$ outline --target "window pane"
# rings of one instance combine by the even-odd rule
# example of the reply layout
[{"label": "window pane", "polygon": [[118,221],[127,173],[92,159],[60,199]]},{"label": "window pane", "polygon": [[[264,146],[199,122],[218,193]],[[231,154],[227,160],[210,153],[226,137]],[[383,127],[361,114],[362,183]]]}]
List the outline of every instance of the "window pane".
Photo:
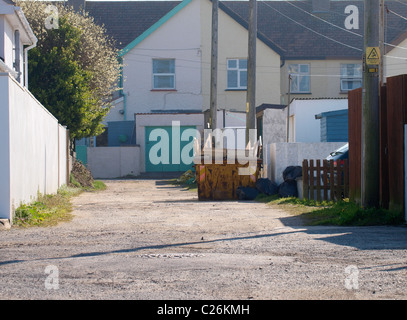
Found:
[{"label": "window pane", "polygon": [[343,77],[347,76],[347,70],[348,68],[346,64],[341,64],[341,76]]},{"label": "window pane", "polygon": [[175,60],[173,59],[166,60],[160,59],[155,59],[157,60],[153,60],[153,73],[174,73],[175,71]]},{"label": "window pane", "polygon": [[288,67],[288,71],[290,74],[295,73],[295,74],[298,73],[298,65],[294,64],[295,65],[289,65]]},{"label": "window pane", "polygon": [[247,71],[240,71],[240,87],[242,87],[246,88],[247,86]]},{"label": "window pane", "polygon": [[299,92],[298,83],[298,76],[296,75],[292,75],[291,78],[291,92]]},{"label": "window pane", "polygon": [[362,65],[360,64],[342,64],[341,67],[341,75],[342,77],[361,78],[362,76]]},{"label": "window pane", "polygon": [[309,71],[309,65],[300,65],[300,72],[303,73],[308,73]]},{"label": "window pane", "polygon": [[362,65],[360,64],[355,64],[354,67],[354,76],[360,78],[361,78],[363,74],[362,69]]},{"label": "window pane", "polygon": [[362,85],[362,81],[360,80],[354,80],[356,81],[348,80],[342,80],[342,90],[345,91],[356,89],[361,87]]},{"label": "window pane", "polygon": [[242,69],[247,69],[247,59],[240,59],[239,62],[239,68]]},{"label": "window pane", "polygon": [[161,75],[155,75],[154,78],[154,88],[157,89],[171,89],[175,88],[174,83],[174,76],[170,75],[165,75],[159,76]]},{"label": "window pane", "polygon": [[227,74],[227,82],[228,88],[236,88],[238,87],[237,76],[238,75],[237,70],[229,70]]},{"label": "window pane", "polygon": [[344,74],[342,74],[346,77],[354,77],[355,69],[353,64],[346,64],[345,67]]},{"label": "window pane", "polygon": [[228,60],[228,68],[237,68],[237,60]]},{"label": "window pane", "polygon": [[308,76],[301,76],[300,79],[300,92],[309,92],[310,90],[310,80],[309,82],[310,77]]}]

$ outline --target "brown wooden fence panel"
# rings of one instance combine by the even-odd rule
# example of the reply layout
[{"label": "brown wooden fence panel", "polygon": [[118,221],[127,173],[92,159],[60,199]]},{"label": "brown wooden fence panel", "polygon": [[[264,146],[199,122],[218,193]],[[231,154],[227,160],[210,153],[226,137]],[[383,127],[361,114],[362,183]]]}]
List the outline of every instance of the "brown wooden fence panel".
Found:
[{"label": "brown wooden fence panel", "polygon": [[309,199],[309,189],[308,170],[308,162],[307,160],[303,160],[302,168],[303,186],[303,195],[304,199]]},{"label": "brown wooden fence panel", "polygon": [[362,115],[361,111],[362,107],[362,88],[351,90],[348,94],[348,123],[349,161],[349,199],[357,203],[361,203],[361,123]]},{"label": "brown wooden fence panel", "polygon": [[389,202],[389,209],[401,211],[404,209],[404,128],[407,118],[407,75],[401,75],[387,78],[387,146],[388,160]]},{"label": "brown wooden fence panel", "polygon": [[349,179],[348,160],[345,160],[341,163],[335,165],[333,160],[328,161],[324,159],[322,166],[320,160],[316,160],[316,165],[314,165],[314,160],[309,160],[305,159],[303,162],[303,196],[305,200],[326,201],[338,201],[345,197],[348,197],[349,191],[349,187],[348,183]]},{"label": "brown wooden fence panel", "polygon": [[[405,206],[404,199],[404,189],[404,126],[407,122],[407,74],[388,78],[386,86],[381,87],[380,98],[380,203],[381,207],[397,210],[403,210]],[[348,112],[349,142],[349,199],[361,204],[361,165],[362,161],[361,152],[361,129],[362,89],[357,89],[348,92]]]},{"label": "brown wooden fence panel", "polygon": [[343,180],[344,188],[344,198],[349,198],[349,174],[348,161],[344,161],[343,167],[344,177],[344,182]]},{"label": "brown wooden fence panel", "polygon": [[389,192],[388,159],[388,155],[387,151],[388,149],[388,144],[387,111],[387,88],[385,85],[381,87],[380,96],[380,159],[380,206],[383,208],[388,208],[389,200]]},{"label": "brown wooden fence panel", "polygon": [[317,195],[316,199],[319,203],[321,200],[321,170],[320,159],[316,160],[316,175]]},{"label": "brown wooden fence panel", "polygon": [[309,160],[309,173],[308,177],[309,183],[309,187],[310,199],[313,199],[314,195],[314,189],[315,185],[314,178],[314,171],[315,169],[313,164],[313,160]]},{"label": "brown wooden fence panel", "polygon": [[328,189],[329,191],[328,184],[328,160],[324,159],[323,162],[323,176],[322,174],[323,184],[324,188],[323,199],[328,199]]}]

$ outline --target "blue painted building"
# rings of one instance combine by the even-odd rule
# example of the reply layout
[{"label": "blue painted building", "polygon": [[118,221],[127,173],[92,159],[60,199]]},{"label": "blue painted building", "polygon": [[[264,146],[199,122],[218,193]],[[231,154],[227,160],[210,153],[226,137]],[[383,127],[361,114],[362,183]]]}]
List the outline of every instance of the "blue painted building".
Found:
[{"label": "blue painted building", "polygon": [[135,120],[131,121],[112,121],[108,122],[108,147],[116,147],[130,145],[136,145],[135,126]]},{"label": "blue painted building", "polygon": [[331,111],[322,113],[315,116],[316,119],[320,119],[321,142],[348,142],[348,109],[343,109],[341,110]]}]

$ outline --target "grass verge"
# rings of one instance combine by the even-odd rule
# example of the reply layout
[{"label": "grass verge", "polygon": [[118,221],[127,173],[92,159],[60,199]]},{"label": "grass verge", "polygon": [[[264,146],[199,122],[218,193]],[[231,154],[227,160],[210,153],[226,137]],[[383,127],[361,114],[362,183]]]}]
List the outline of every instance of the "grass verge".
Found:
[{"label": "grass verge", "polygon": [[267,203],[272,206],[276,206],[289,212],[294,215],[300,216],[307,225],[328,225],[351,226],[395,225],[401,225],[405,223],[402,212],[388,210],[381,208],[372,208],[366,209],[362,208],[357,204],[346,199],[336,202],[318,202],[311,200],[303,200],[296,198],[280,198],[277,196],[268,196],[261,195],[255,200]]},{"label": "grass verge", "polygon": [[93,188],[74,185],[66,186],[68,185],[61,186],[56,194],[46,195],[38,194],[37,200],[35,202],[28,204],[23,204],[15,210],[13,222],[13,226],[20,227],[43,226],[41,227],[53,226],[61,222],[70,221],[73,217],[71,213],[72,209],[71,198],[78,195],[84,191],[93,191],[104,190],[107,186],[101,181],[93,181]]}]

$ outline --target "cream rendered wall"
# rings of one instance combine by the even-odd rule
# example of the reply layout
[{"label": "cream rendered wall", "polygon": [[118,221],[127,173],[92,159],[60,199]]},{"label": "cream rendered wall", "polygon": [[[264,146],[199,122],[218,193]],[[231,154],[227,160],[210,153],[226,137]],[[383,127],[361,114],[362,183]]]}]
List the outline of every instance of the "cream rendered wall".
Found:
[{"label": "cream rendered wall", "polygon": [[[248,58],[248,30],[242,26],[219,8],[218,17],[218,106],[219,109],[246,111],[246,91],[226,91],[227,87],[227,68],[226,63],[228,58]],[[269,47],[261,41],[257,40],[256,51],[257,49],[256,90],[256,105],[260,105],[263,103],[280,103],[280,56]],[[211,34],[212,2],[208,0],[201,0],[202,59],[203,70],[202,75],[203,110],[209,109],[210,103],[210,72],[211,50]]]},{"label": "cream rendered wall", "polygon": [[384,65],[385,75],[387,77],[395,76],[403,74],[407,74],[407,50],[404,48],[407,48],[407,39],[403,41],[385,55],[384,61]]},{"label": "cream rendered wall", "polygon": [[361,63],[361,60],[286,60],[281,72],[281,104],[288,104],[288,66],[291,64],[310,64],[310,84],[311,92],[308,94],[297,94],[291,93],[291,100],[298,98],[347,98],[347,92],[341,92],[340,87],[341,64]]},{"label": "cream rendered wall", "polygon": [[[126,119],[131,121],[134,117],[134,113],[150,112],[152,110],[190,109],[201,110],[202,106],[201,89],[201,61],[200,38],[200,27],[199,0],[194,0],[172,17],[124,56],[124,92],[126,96]],[[176,90],[163,90],[152,91],[152,58],[175,58]]]}]

